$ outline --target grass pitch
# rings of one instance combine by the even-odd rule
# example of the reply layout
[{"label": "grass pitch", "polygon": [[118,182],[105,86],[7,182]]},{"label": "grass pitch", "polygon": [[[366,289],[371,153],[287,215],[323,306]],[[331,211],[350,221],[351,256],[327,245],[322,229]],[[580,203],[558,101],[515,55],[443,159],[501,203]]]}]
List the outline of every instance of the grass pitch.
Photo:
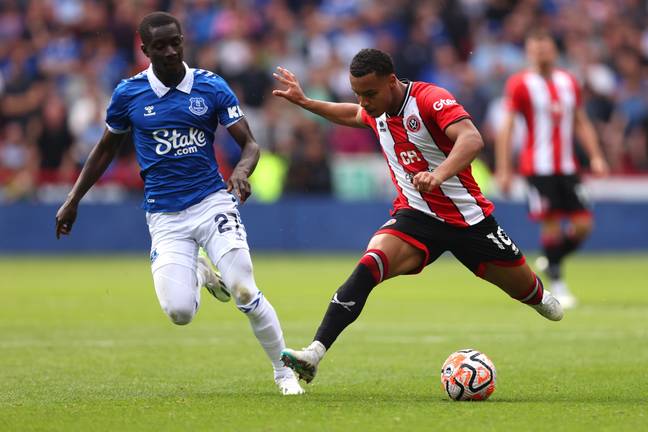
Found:
[{"label": "grass pitch", "polygon": [[[455,430],[459,429],[508,431],[641,430],[648,429],[648,293],[646,279],[647,255],[621,256],[580,256],[567,261],[567,279],[582,302],[561,323],[552,323],[472,275],[453,259],[441,259],[418,276],[407,276],[388,281],[374,290],[360,319],[344,333],[322,363],[319,374],[304,397],[281,397],[273,383],[271,369],[246,320],[231,304],[220,304],[203,291],[202,308],[192,324],[182,327],[172,325],[158,306],[146,257],[0,258],[0,431],[61,430],[122,431],[129,430],[292,431]],[[254,255],[257,282],[278,311],[289,347],[300,347],[309,343],[334,290],[353,269],[357,257],[291,256]],[[490,401],[475,403],[451,402],[440,389],[439,372],[444,359],[453,351],[468,347],[482,350],[496,363],[498,386]]]}]

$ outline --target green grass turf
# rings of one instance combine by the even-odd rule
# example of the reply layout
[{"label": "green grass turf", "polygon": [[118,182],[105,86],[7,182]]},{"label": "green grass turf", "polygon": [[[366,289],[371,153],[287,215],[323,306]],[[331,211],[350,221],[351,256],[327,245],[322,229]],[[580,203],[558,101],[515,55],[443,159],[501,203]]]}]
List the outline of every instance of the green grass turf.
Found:
[{"label": "green grass turf", "polygon": [[[319,374],[304,397],[281,397],[275,387],[267,359],[251,334],[246,318],[231,305],[218,303],[204,291],[202,308],[190,326],[173,326],[158,307],[146,257],[0,258],[0,431],[60,430],[109,431],[139,430],[288,431],[459,430],[496,431],[648,430],[648,290],[645,255],[619,256],[580,256],[567,261],[567,278],[582,303],[559,323],[552,323],[473,276],[452,259],[441,259],[420,275],[391,279],[374,291],[361,318],[346,331],[321,365]],[[354,267],[355,256],[254,256],[257,282],[278,311],[289,346],[300,347],[310,342],[332,293]],[[468,347],[482,350],[492,358],[498,370],[497,390],[488,402],[459,403],[448,400],[440,388],[439,373],[443,361],[452,351]]]}]

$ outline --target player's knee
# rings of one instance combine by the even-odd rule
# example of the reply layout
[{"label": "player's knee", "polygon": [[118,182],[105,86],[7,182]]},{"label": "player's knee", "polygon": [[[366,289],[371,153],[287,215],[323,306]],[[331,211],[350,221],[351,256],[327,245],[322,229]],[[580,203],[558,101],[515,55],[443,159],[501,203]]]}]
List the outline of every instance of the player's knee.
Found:
[{"label": "player's knee", "polygon": [[169,307],[165,308],[165,312],[174,324],[179,325],[185,325],[189,324],[192,320],[195,314],[196,309],[195,307],[181,306],[176,306],[174,307]]},{"label": "player's knee", "polygon": [[226,285],[230,291],[233,298],[237,305],[244,305],[249,303],[254,300],[258,290],[254,280],[252,263],[249,261],[239,260],[235,269],[230,269],[228,273],[223,273],[223,278]]},{"label": "player's knee", "polygon": [[253,299],[257,291],[256,287],[251,287],[244,283],[241,282],[234,285],[231,289],[231,293],[237,305],[244,305],[250,303]]},{"label": "player's knee", "polygon": [[581,240],[586,238],[591,232],[593,228],[593,222],[591,218],[589,219],[583,220],[573,224],[572,227],[573,233],[573,237]]},{"label": "player's knee", "polygon": [[376,284],[378,284],[389,277],[389,262],[385,253],[381,249],[373,248],[367,250],[359,262],[359,264],[364,265],[370,272]]}]

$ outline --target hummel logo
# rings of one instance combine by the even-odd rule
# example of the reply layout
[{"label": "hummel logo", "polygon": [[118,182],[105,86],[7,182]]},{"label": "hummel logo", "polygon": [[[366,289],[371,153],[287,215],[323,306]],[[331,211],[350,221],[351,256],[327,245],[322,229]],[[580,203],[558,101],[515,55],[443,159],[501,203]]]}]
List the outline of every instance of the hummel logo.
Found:
[{"label": "hummel logo", "polygon": [[351,311],[350,307],[352,307],[357,303],[353,301],[345,302],[338,301],[337,294],[336,292],[332,300],[331,299],[331,303],[339,304],[340,305],[344,308],[349,311]]},{"label": "hummel logo", "polygon": [[148,105],[150,106],[145,106],[144,109],[145,111],[144,116],[152,116],[156,114],[155,110],[154,112],[154,106],[152,105]]}]

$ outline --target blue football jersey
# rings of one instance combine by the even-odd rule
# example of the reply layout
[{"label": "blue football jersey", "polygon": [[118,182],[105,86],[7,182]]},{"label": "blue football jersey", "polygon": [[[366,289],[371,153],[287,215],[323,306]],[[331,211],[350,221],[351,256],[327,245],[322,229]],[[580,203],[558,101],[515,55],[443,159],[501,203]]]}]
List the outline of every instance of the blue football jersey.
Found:
[{"label": "blue football jersey", "polygon": [[145,186],[143,208],[150,212],[170,212],[179,211],[199,202],[208,195],[226,186],[219,171],[213,148],[214,133],[219,123],[227,128],[243,118],[237,98],[224,80],[214,73],[200,69],[188,68],[185,64],[185,78],[174,88],[168,88],[156,77],[151,65],[147,70],[121,82],[116,88],[107,110],[106,125],[112,133],[124,133],[131,131],[138,161]]}]

